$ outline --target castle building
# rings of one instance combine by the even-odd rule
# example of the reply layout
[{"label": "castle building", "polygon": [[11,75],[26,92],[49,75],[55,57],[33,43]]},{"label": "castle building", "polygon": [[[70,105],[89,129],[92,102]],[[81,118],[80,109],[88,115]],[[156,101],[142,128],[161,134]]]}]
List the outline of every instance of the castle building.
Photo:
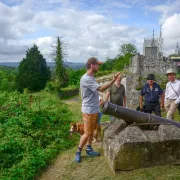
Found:
[{"label": "castle building", "polygon": [[152,39],[144,39],[143,48],[143,55],[147,57],[156,58],[158,57],[158,39],[154,39],[153,45],[155,46],[152,46]]},{"label": "castle building", "polygon": [[151,57],[150,58],[163,60],[163,45],[162,30],[162,25],[160,28],[160,34],[159,38],[154,38],[154,29],[153,32],[153,37],[150,39],[144,39],[143,50],[143,55],[147,57]]}]

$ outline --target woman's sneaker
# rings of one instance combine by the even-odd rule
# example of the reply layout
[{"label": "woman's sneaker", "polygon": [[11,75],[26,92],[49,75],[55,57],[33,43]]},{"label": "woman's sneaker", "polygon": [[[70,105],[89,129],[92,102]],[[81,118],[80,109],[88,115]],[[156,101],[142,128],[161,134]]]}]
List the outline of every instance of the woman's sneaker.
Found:
[{"label": "woman's sneaker", "polygon": [[81,152],[76,152],[75,158],[75,162],[77,162],[77,163],[81,162]]}]

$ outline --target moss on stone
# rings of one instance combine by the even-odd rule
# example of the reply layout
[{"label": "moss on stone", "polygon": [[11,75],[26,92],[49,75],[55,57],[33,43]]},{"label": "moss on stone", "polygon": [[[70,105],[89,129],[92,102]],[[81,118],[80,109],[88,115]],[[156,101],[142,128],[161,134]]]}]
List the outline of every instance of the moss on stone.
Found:
[{"label": "moss on stone", "polygon": [[124,144],[123,146],[118,153],[117,157],[119,157],[114,160],[114,170],[129,170],[138,168],[142,167],[142,164],[146,164],[145,163],[147,160],[146,152],[147,150],[147,143],[140,143],[139,146],[136,142],[136,145],[130,144]]}]

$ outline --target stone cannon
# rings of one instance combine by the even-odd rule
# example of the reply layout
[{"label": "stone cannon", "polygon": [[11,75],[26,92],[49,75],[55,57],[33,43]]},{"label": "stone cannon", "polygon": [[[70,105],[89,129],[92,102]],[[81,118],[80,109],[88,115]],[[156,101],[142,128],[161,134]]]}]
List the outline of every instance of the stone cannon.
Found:
[{"label": "stone cannon", "polygon": [[123,170],[129,170],[146,167],[175,163],[180,160],[180,123],[160,117],[146,113],[140,112],[126,108],[115,105],[106,101],[102,109],[103,114],[106,114],[117,117],[104,131],[103,146],[105,156],[108,158],[110,166],[114,171]]}]

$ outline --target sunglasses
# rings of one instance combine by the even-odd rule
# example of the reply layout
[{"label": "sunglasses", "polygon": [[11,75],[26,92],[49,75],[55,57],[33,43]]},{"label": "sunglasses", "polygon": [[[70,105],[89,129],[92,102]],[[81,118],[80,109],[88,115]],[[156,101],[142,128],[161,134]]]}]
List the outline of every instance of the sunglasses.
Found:
[{"label": "sunglasses", "polygon": [[174,73],[171,73],[167,74],[167,76],[175,76],[175,74]]},{"label": "sunglasses", "polygon": [[149,80],[155,80],[152,78],[150,79],[146,79]]}]

